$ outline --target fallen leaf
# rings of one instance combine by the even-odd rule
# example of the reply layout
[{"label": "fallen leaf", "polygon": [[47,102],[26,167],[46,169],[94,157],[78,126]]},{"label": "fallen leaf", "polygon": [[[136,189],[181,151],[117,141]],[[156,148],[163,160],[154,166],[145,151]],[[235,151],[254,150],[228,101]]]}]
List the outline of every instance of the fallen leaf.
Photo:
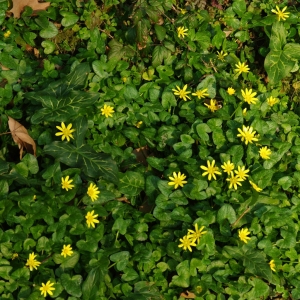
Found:
[{"label": "fallen leaf", "polygon": [[14,14],[14,18],[20,18],[22,12],[26,5],[32,8],[34,12],[45,10],[50,6],[50,2],[43,2],[41,3],[37,1],[39,0],[12,0],[13,6],[13,8],[8,12],[12,12]]},{"label": "fallen leaf", "polygon": [[20,159],[21,161],[24,147],[26,148],[27,152],[32,154],[36,157],[36,145],[33,139],[29,136],[28,132],[25,127],[18,122],[12,118],[8,116],[8,125],[13,139],[15,143],[17,143],[20,150]]},{"label": "fallen leaf", "polygon": [[147,145],[146,146],[139,148],[136,149],[132,152],[135,154],[137,161],[141,163],[146,166],[148,165],[148,164],[146,160],[149,155],[149,149]]},{"label": "fallen leaf", "polygon": [[0,64],[1,69],[5,71],[5,70],[9,70],[10,69]]},{"label": "fallen leaf", "polygon": [[182,297],[186,299],[195,299],[196,297],[197,296],[193,293],[188,291],[185,292],[187,293],[181,293],[180,297]]}]

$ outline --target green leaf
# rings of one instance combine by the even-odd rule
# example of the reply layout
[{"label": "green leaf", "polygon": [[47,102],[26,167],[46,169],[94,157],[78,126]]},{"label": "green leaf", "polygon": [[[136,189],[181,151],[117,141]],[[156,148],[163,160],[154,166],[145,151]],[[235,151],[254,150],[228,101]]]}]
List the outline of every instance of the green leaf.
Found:
[{"label": "green leaf", "polygon": [[233,10],[236,12],[239,17],[243,17],[243,15],[246,11],[246,4],[245,0],[234,0],[233,4],[232,5]]},{"label": "green leaf", "polygon": [[138,278],[139,278],[139,276],[137,272],[132,268],[125,268],[123,272],[124,272],[122,276],[121,275],[122,280],[127,281],[132,281]]},{"label": "green leaf", "polygon": [[208,75],[204,80],[199,83],[196,89],[197,90],[198,90],[202,89],[207,88],[207,93],[210,95],[207,97],[211,98],[215,98],[216,94],[216,79],[214,75]]},{"label": "green leaf", "polygon": [[80,147],[83,146],[85,139],[85,135],[88,128],[88,121],[86,117],[84,116],[77,118],[76,121],[74,128],[75,128],[74,136],[76,144],[76,147]]},{"label": "green leaf", "polygon": [[202,141],[209,141],[209,136],[210,135],[206,134],[211,132],[211,130],[207,124],[203,123],[202,124],[198,124],[196,127],[197,134],[198,134]]},{"label": "green leaf", "polygon": [[87,277],[82,286],[82,299],[85,300],[92,300],[96,299],[96,295],[99,289],[100,273],[100,267],[96,268],[94,268],[90,271],[89,272]]},{"label": "green leaf", "polygon": [[62,26],[67,27],[69,27],[73,25],[79,20],[79,16],[73,13],[66,11],[61,11],[60,13],[63,17],[63,18],[61,22]]},{"label": "green leaf", "polygon": [[268,286],[265,282],[258,278],[252,277],[249,281],[250,284],[253,285],[253,288],[251,292],[247,294],[248,297],[252,299],[267,298],[267,297],[269,294],[269,284]]},{"label": "green leaf", "polygon": [[174,285],[185,288],[189,287],[190,283],[190,274],[189,269],[190,269],[188,260],[185,260],[176,266],[176,270],[178,275],[173,276],[172,279],[171,284]]},{"label": "green leaf", "polygon": [[82,276],[80,275],[76,275],[71,278],[72,277],[68,274],[65,273],[61,275],[60,280],[62,285],[67,292],[69,294],[75,297],[81,297],[82,293],[81,290]]},{"label": "green leaf", "polygon": [[10,280],[10,276],[10,274],[9,276],[10,271],[14,268],[10,266],[0,266],[0,278],[2,278],[6,280]]},{"label": "green leaf", "polygon": [[41,30],[40,32],[40,36],[43,38],[51,38],[55,37],[58,33],[58,30],[55,25],[51,22],[49,22],[49,26],[46,28]]},{"label": "green leaf", "polygon": [[36,157],[28,153],[23,157],[22,162],[24,163],[28,166],[27,167],[31,174],[37,174],[39,170],[38,162]]},{"label": "green leaf", "polygon": [[127,251],[123,251],[116,253],[110,256],[110,260],[113,262],[116,262],[116,266],[118,271],[121,271],[125,269],[129,261],[130,255],[131,254]]},{"label": "green leaf", "polygon": [[46,40],[41,43],[41,44],[44,49],[44,53],[46,54],[49,54],[53,52],[56,48],[55,44],[52,41]]},{"label": "green leaf", "polygon": [[166,29],[162,26],[155,24],[154,27],[158,40],[161,41],[165,38],[166,34]]},{"label": "green leaf", "polygon": [[139,94],[135,86],[133,85],[128,85],[125,87],[124,96],[125,98],[129,100],[132,99],[137,99],[139,96]]},{"label": "green leaf", "polygon": [[267,72],[269,80],[271,84],[275,84],[288,75],[296,63],[292,60],[290,58],[284,51],[280,50],[273,50],[268,53],[265,60],[264,65],[264,66]]},{"label": "green leaf", "polygon": [[88,176],[96,178],[97,177],[102,176],[109,181],[118,184],[117,170],[117,166],[115,162],[111,159],[109,155],[102,153],[98,153],[94,151],[91,147],[87,145],[83,145],[78,148],[68,143],[64,142],[54,142],[44,147],[44,152],[54,157],[61,162],[71,167],[77,167],[82,168],[83,172]]},{"label": "green leaf", "polygon": [[94,253],[97,251],[98,247],[98,242],[96,241],[88,240],[90,241],[80,240],[76,243],[76,247],[81,250],[89,252]]},{"label": "green leaf", "polygon": [[162,95],[162,104],[163,108],[168,109],[172,107],[176,107],[177,103],[175,96],[172,92],[164,91]]},{"label": "green leaf", "polygon": [[286,37],[287,33],[283,22],[275,22],[272,27],[270,42],[269,47],[271,50],[280,51],[286,43]]},{"label": "green leaf", "polygon": [[243,246],[243,264],[246,269],[245,271],[257,276],[263,277],[269,281],[272,281],[272,273],[269,265],[266,261],[265,257],[263,253],[253,249],[246,246]]},{"label": "green leaf", "polygon": [[141,174],[137,172],[128,171],[125,173],[119,173],[119,191],[123,194],[131,196],[135,196],[139,194],[144,188],[145,182],[144,178]]},{"label": "green leaf", "polygon": [[229,204],[223,204],[221,208],[219,210],[217,216],[217,221],[220,225],[226,218],[230,223],[230,224],[234,223],[236,220],[236,215],[235,211],[231,205]]},{"label": "green leaf", "polygon": [[295,59],[299,60],[300,58],[300,44],[294,43],[289,43],[285,45],[283,50],[285,54],[291,58],[291,59]]},{"label": "green leaf", "polygon": [[78,252],[74,251],[72,255],[65,258],[60,254],[54,254],[53,259],[56,264],[60,264],[62,269],[74,268],[77,263],[78,263],[80,256]]},{"label": "green leaf", "polygon": [[281,185],[284,190],[286,190],[291,186],[292,186],[293,181],[292,177],[288,176],[285,176],[283,177],[278,180],[278,184]]},{"label": "green leaf", "polygon": [[167,52],[168,50],[163,46],[155,46],[155,47],[152,54],[152,66],[155,68],[162,64],[164,58],[166,58]]}]

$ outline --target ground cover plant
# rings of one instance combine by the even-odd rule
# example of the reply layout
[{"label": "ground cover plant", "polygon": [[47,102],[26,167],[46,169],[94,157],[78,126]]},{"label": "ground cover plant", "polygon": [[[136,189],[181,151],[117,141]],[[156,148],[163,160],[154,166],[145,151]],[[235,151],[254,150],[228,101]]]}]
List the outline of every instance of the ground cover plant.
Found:
[{"label": "ground cover plant", "polygon": [[1,115],[0,130],[0,289],[1,299],[119,299],[300,299],[299,228],[300,194],[299,82],[300,39],[299,34],[299,6],[297,1],[243,0],[230,1],[120,0],[51,0],[42,3],[32,0],[22,2],[0,0],[0,105]]}]

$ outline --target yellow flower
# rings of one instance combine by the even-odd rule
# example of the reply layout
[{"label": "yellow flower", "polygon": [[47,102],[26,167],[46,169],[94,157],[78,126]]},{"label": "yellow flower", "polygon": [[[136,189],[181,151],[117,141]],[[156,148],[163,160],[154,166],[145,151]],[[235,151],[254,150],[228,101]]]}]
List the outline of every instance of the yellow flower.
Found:
[{"label": "yellow flower", "polygon": [[140,127],[143,123],[144,122],[141,121],[137,122],[135,126],[138,128],[140,128]]},{"label": "yellow flower", "polygon": [[217,51],[217,56],[219,60],[224,61],[225,60],[225,56],[229,55],[227,54],[229,53],[223,52],[223,50],[219,51],[221,52]]},{"label": "yellow flower", "polygon": [[34,259],[36,258],[34,257],[38,256],[34,254],[34,253],[33,251],[30,255],[29,253],[29,259],[28,257],[27,262],[25,266],[28,266],[31,272],[34,269],[32,268],[37,269],[37,267],[42,263]]},{"label": "yellow flower", "polygon": [[211,112],[217,111],[218,110],[217,101],[213,99],[210,100],[210,105],[209,105],[205,103],[203,104],[206,106],[211,110]]},{"label": "yellow flower", "polygon": [[267,101],[268,105],[272,107],[274,105],[280,102],[279,101],[278,99],[271,96],[272,97],[267,98]]},{"label": "yellow flower", "polygon": [[227,89],[227,93],[230,95],[234,95],[236,91],[231,87],[230,87]]},{"label": "yellow flower", "polygon": [[248,65],[244,62],[243,63],[239,62],[238,64],[235,64],[236,68],[235,70],[239,76],[242,73],[248,73],[250,69],[249,69]]},{"label": "yellow flower", "polygon": [[234,164],[229,161],[231,160],[226,161],[228,162],[224,162],[223,166],[222,164],[221,166],[222,170],[223,168],[225,173],[226,172],[229,176],[230,175],[234,173],[232,172],[234,169]]},{"label": "yellow flower", "polygon": [[41,288],[40,287],[41,295],[45,297],[47,296],[47,292],[50,296],[54,294],[51,292],[55,290],[55,288],[51,286],[55,285],[53,284],[55,283],[51,283],[49,280],[46,284],[42,283],[42,287]]},{"label": "yellow flower", "polygon": [[96,184],[90,183],[90,186],[88,188],[87,193],[90,197],[93,202],[98,199],[98,194],[101,192],[97,189],[99,188],[95,185]]},{"label": "yellow flower", "polygon": [[241,133],[237,135],[237,137],[241,137],[242,143],[245,139],[245,143],[247,146],[248,142],[251,143],[254,141],[258,141],[258,140],[255,136],[256,131],[253,131],[253,128],[248,126],[247,127],[243,125],[243,129],[242,131],[239,127],[238,130]]},{"label": "yellow flower", "polygon": [[71,245],[70,244],[68,245],[63,245],[63,249],[62,250],[61,255],[64,256],[65,259],[67,255],[68,256],[72,256],[73,253]]},{"label": "yellow flower", "polygon": [[246,116],[247,112],[247,108],[244,108],[242,112],[244,117]]},{"label": "yellow flower", "polygon": [[276,264],[275,266],[274,260],[271,260],[269,263],[270,267],[272,271],[276,272],[276,268],[275,270]]},{"label": "yellow flower", "polygon": [[258,192],[261,192],[262,190],[262,189],[258,187],[255,183],[249,180],[249,182],[254,189]]},{"label": "yellow flower", "polygon": [[211,180],[212,176],[216,181],[216,177],[215,174],[221,175],[222,174],[218,171],[218,167],[213,166],[215,165],[215,161],[214,159],[210,165],[210,160],[207,160],[207,167],[205,166],[201,166],[199,167],[207,172],[205,172],[201,175],[204,176],[208,175],[208,180]]},{"label": "yellow flower", "polygon": [[249,169],[246,169],[245,171],[245,166],[242,167],[238,166],[238,170],[235,170],[235,172],[237,175],[237,177],[242,178],[240,179],[245,180],[249,175],[246,174],[249,172]]},{"label": "yellow flower", "polygon": [[186,9],[179,8],[181,14],[184,14],[188,11]]},{"label": "yellow flower", "polygon": [[184,89],[180,89],[180,87],[178,86],[176,86],[177,90],[176,89],[172,89],[172,90],[174,93],[174,95],[178,95],[180,98],[181,99],[185,100],[183,101],[188,101],[186,100],[191,98],[190,97],[186,95],[192,92],[188,91],[186,91],[187,87],[188,87],[187,84],[182,88]]},{"label": "yellow flower", "polygon": [[190,239],[192,239],[193,242],[196,242],[196,240],[198,245],[200,241],[200,237],[206,233],[208,232],[206,231],[201,231],[205,228],[204,227],[203,225],[199,230],[198,228],[198,224],[195,224],[194,227],[195,227],[195,231],[194,231],[190,229],[187,231],[189,232],[188,235]]},{"label": "yellow flower", "polygon": [[126,77],[123,77],[121,78],[124,83],[128,80],[127,79]]},{"label": "yellow flower", "polygon": [[248,91],[247,87],[245,90],[241,90],[242,96],[245,102],[247,102],[249,104],[254,104],[256,103],[258,99],[256,98],[255,97],[257,93],[255,92],[252,93],[252,89],[249,89]]},{"label": "yellow flower", "polygon": [[177,187],[179,186],[184,187],[182,186],[188,182],[183,180],[187,177],[183,174],[180,173],[182,172],[178,172],[178,174],[175,173],[177,172],[173,172],[173,177],[169,177],[169,179],[172,181],[168,182],[168,185],[175,185],[175,189],[179,188]]},{"label": "yellow flower", "polygon": [[232,173],[231,176],[231,177],[226,179],[227,182],[228,180],[230,184],[229,187],[230,188],[234,187],[235,190],[237,190],[237,185],[241,186],[242,184],[239,182],[243,181],[240,177],[236,176],[235,177]]},{"label": "yellow flower", "polygon": [[4,38],[8,38],[11,34],[11,33],[8,29],[4,34]]},{"label": "yellow flower", "polygon": [[74,181],[71,178],[69,181],[69,176],[66,176],[64,179],[62,176],[62,183],[61,181],[62,189],[65,189],[67,192],[69,188],[70,190],[75,186],[70,184]]},{"label": "yellow flower", "polygon": [[270,159],[270,154],[271,156],[272,151],[265,146],[265,147],[260,148],[259,153],[262,158],[266,160],[269,159]]},{"label": "yellow flower", "polygon": [[55,135],[58,136],[62,136],[62,142],[66,137],[67,141],[70,141],[70,138],[74,139],[73,135],[72,134],[75,130],[76,129],[71,129],[72,125],[72,123],[71,123],[66,127],[63,121],[61,124],[61,128],[60,126],[56,126],[56,128],[60,130],[61,132],[56,133]]},{"label": "yellow flower", "polygon": [[285,12],[285,11],[287,8],[287,6],[285,6],[282,10],[282,12],[276,4],[276,10],[274,9],[270,10],[274,13],[278,15],[278,21],[280,21],[282,19],[284,21],[288,18],[290,13],[289,12]]},{"label": "yellow flower", "polygon": [[179,27],[177,28],[178,38],[182,38],[180,37],[184,38],[187,33],[185,33],[189,30],[187,29],[186,28],[182,26],[183,27]]},{"label": "yellow flower", "polygon": [[192,246],[196,246],[195,241],[191,239],[189,235],[184,236],[181,240],[180,238],[179,241],[183,243],[177,246],[179,247],[183,247],[184,250],[188,249],[191,253],[192,251],[191,245]]},{"label": "yellow flower", "polygon": [[198,90],[194,93],[192,93],[193,96],[197,96],[198,98],[199,99],[207,97],[205,96],[209,96],[209,94],[207,92],[208,89],[206,87],[205,89],[199,90]]},{"label": "yellow flower", "polygon": [[250,233],[248,229],[246,228],[244,229],[242,229],[237,232],[239,232],[239,236],[240,240],[246,243],[247,243],[250,238],[250,237],[247,236],[250,234]]},{"label": "yellow flower", "polygon": [[89,226],[87,227],[93,226],[91,227],[95,228],[95,223],[99,223],[99,222],[98,218],[97,220],[98,214],[94,215],[94,210],[92,211],[87,213],[86,217],[85,215],[87,225]]},{"label": "yellow flower", "polygon": [[103,116],[104,114],[106,118],[111,117],[112,117],[112,115],[114,112],[114,108],[105,104],[103,108],[101,110]]}]

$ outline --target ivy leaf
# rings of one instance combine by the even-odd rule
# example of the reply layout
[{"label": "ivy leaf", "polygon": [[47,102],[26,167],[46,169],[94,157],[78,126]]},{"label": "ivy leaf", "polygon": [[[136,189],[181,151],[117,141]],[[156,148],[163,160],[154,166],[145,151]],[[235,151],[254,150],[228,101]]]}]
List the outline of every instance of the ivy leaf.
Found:
[{"label": "ivy leaf", "polygon": [[67,292],[69,294],[75,297],[81,297],[82,293],[81,290],[82,276],[80,275],[76,275],[71,278],[72,277],[68,274],[65,273],[61,275],[60,280],[62,285]]}]

